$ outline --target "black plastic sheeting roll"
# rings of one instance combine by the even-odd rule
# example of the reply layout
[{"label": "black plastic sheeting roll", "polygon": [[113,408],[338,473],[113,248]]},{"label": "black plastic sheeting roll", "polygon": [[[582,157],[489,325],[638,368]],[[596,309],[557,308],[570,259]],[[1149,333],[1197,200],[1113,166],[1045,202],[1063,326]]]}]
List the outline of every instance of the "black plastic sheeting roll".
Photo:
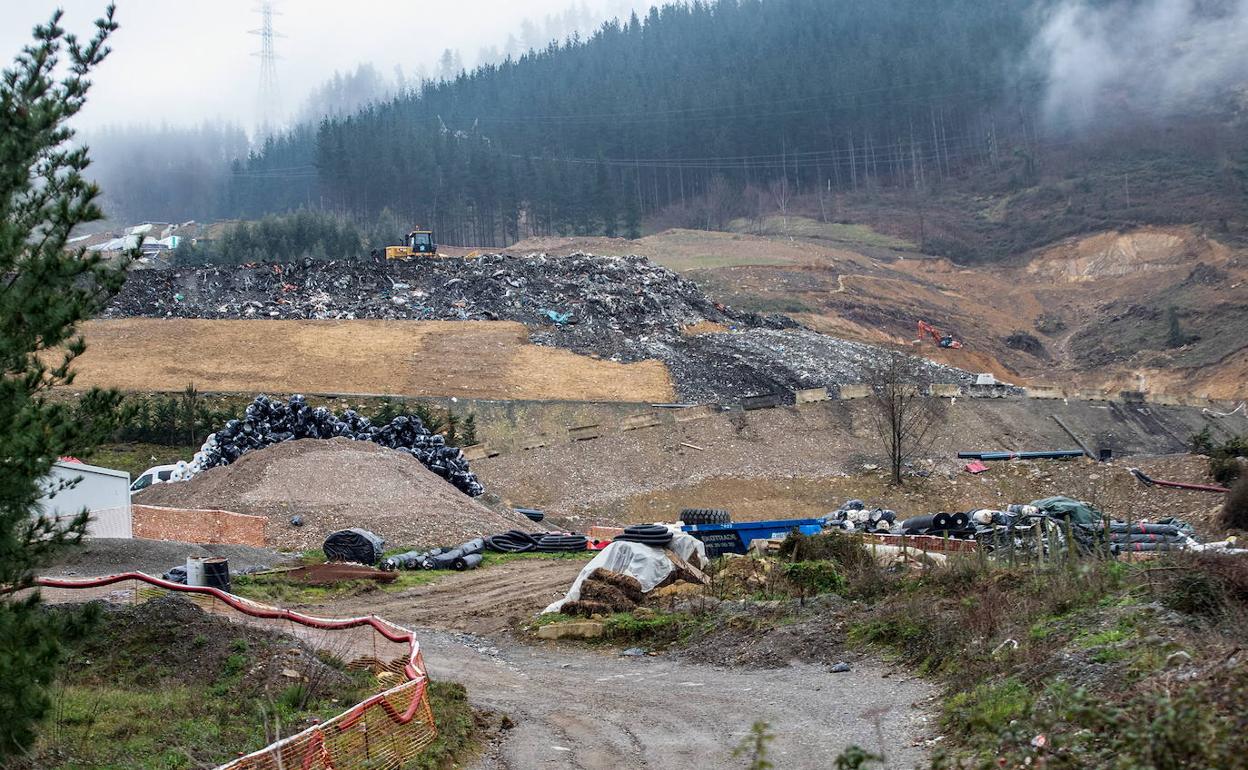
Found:
[{"label": "black plastic sheeting roll", "polygon": [[911,535],[925,534],[929,529],[933,528],[936,516],[935,514],[927,514],[909,518],[901,522],[902,534]]},{"label": "black plastic sheeting roll", "polygon": [[529,508],[515,508],[514,511],[524,515],[532,521],[535,522],[541,522],[544,518],[544,513],[542,510]]},{"label": "black plastic sheeting roll", "polygon": [[474,569],[480,565],[483,559],[481,555],[487,545],[484,538],[476,538],[453,548],[436,548],[426,552],[413,550],[388,557],[381,562],[380,566],[384,571],[411,570],[453,569],[458,570]]},{"label": "black plastic sheeting roll", "polygon": [[901,524],[901,535],[936,535],[969,536],[974,534],[974,528],[971,524],[969,515],[961,512],[953,513],[941,512],[917,516],[904,520]]},{"label": "black plastic sheeting roll", "polygon": [[670,544],[673,537],[672,531],[666,527],[659,525],[633,525],[625,528],[624,533],[614,538],[615,541],[635,542],[656,547],[664,547]]},{"label": "black plastic sheeting roll", "polygon": [[352,528],[331,533],[325,540],[323,550],[328,560],[334,562],[353,562],[368,565],[375,565],[383,555],[385,540],[364,529]]},{"label": "black plastic sheeting roll", "polygon": [[477,568],[482,563],[484,556],[478,552],[474,554],[465,554],[455,560],[451,567],[458,571],[463,571]]},{"label": "black plastic sheeting roll", "polygon": [[1186,541],[1186,537],[1182,535],[1123,533],[1111,533],[1110,538],[1110,543],[1129,543],[1133,544],[1138,543],[1181,543]]},{"label": "black plastic sheeting roll", "polygon": [[196,455],[195,462],[203,469],[230,464],[247,452],[285,441],[310,438],[323,439],[342,437],[371,442],[411,454],[430,470],[470,496],[478,496],[485,491],[458,448],[446,446],[444,437],[431,431],[414,415],[400,415],[383,425],[375,425],[367,418],[347,409],[340,417],[325,407],[310,408],[303,396],[293,395],[286,403],[260,395],[247,407],[243,418],[229,421],[208,439]]},{"label": "black plastic sheeting roll", "polygon": [[1161,524],[1138,522],[1128,524],[1126,523],[1112,522],[1109,527],[1111,534],[1123,533],[1134,534],[1177,535],[1181,534],[1179,527],[1171,524]]}]

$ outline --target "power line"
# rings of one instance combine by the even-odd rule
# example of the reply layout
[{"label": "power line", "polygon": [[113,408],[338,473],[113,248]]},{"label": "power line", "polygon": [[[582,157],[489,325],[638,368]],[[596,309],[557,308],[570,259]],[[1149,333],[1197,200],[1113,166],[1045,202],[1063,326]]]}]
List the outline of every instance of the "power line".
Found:
[{"label": "power line", "polygon": [[285,37],[273,29],[273,16],[281,13],[274,9],[273,0],[261,0],[260,4],[255,10],[261,15],[261,26],[257,29],[249,30],[249,34],[258,35],[261,41],[261,49],[252,54],[260,59],[259,85],[257,94],[261,127],[265,132],[280,120],[280,107],[281,97],[276,66],[277,55],[275,51],[274,38]]}]

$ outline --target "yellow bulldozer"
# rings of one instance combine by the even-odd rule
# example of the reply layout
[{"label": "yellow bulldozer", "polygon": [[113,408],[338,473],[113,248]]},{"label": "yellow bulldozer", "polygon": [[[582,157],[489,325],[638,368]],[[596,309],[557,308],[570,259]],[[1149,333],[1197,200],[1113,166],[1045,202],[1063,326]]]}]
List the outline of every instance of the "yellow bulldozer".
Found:
[{"label": "yellow bulldozer", "polygon": [[[407,234],[405,245],[388,246],[384,248],[384,258],[388,260],[411,259],[417,257],[437,257],[437,245],[434,240],[432,231],[416,229]],[[383,255],[379,250],[373,250],[373,257],[379,257]]]}]

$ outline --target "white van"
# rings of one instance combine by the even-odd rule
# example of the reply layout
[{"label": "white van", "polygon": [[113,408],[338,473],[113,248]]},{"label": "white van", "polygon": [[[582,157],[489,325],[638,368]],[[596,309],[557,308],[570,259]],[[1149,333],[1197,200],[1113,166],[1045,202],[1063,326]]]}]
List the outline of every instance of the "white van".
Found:
[{"label": "white van", "polygon": [[134,480],[130,487],[130,493],[133,494],[157,483],[164,483],[179,479],[179,466],[175,464],[168,464],[155,466],[145,471]]}]

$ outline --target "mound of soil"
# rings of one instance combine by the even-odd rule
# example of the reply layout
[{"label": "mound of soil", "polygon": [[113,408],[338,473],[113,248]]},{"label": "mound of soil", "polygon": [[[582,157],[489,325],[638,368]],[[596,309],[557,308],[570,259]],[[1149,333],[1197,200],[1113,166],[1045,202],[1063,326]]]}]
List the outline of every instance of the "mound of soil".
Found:
[{"label": "mound of soil", "polygon": [[[72,670],[75,684],[100,684],[126,687],[136,685],[155,690],[163,685],[212,686],[224,684],[238,694],[267,691],[275,695],[300,682],[311,690],[312,698],[351,698],[362,684],[344,671],[326,662],[302,641],[207,613],[183,597],[169,595],[137,604],[103,604],[103,616],[90,635],[71,644],[65,670]],[[62,611],[75,605],[59,605],[51,611]]]},{"label": "mound of soil", "polygon": [[91,538],[83,541],[79,546],[60,552],[52,563],[42,570],[43,575],[84,576],[108,575],[129,571],[139,571],[158,576],[173,566],[183,564],[189,556],[215,556],[228,558],[231,572],[250,572],[278,565],[291,558],[272,550],[232,544],[200,544],[136,538]]},{"label": "mound of soil", "polygon": [[[524,516],[509,511],[496,512],[470,498],[433,473],[409,454],[367,442],[337,438],[328,440],[308,439],[286,442],[245,454],[231,465],[209,469],[189,481],[152,486],[134,497],[136,503],[177,507],[222,509],[267,517],[266,540],[270,546],[302,550],[319,548],[328,534],[344,528],[361,527],[380,535],[391,547],[447,545],[516,528],[529,529],[533,524]],[[291,525],[292,516],[302,516],[302,526]]]}]

